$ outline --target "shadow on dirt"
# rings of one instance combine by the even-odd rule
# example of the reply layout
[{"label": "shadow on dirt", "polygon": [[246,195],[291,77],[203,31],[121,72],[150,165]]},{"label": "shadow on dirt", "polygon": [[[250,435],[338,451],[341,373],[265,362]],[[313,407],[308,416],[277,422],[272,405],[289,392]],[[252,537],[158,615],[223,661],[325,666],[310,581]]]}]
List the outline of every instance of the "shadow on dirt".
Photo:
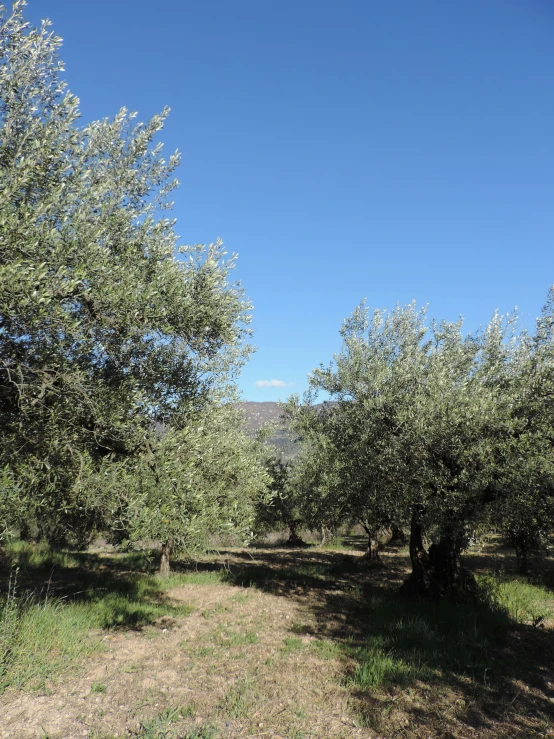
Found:
[{"label": "shadow on dirt", "polygon": [[[406,550],[392,549],[384,553],[381,567],[372,567],[357,553],[310,548],[296,549],[272,547],[263,549],[222,550],[209,561],[173,562],[173,572],[184,581],[189,574],[216,573],[217,580],[244,587],[251,587],[296,601],[311,616],[309,624],[291,626],[298,633],[314,636],[314,644],[331,645],[333,657],[340,656],[343,667],[342,681],[348,686],[354,709],[362,723],[392,739],[403,737],[473,737],[517,739],[546,736],[554,722],[554,636],[551,630],[513,623],[491,597],[476,604],[458,606],[402,600],[397,591],[409,568]],[[92,605],[104,614],[103,628],[141,628],[165,614],[180,615],[154,575],[158,560],[147,554],[42,553],[23,550],[16,556],[21,588],[45,588],[45,576],[49,596]],[[503,561],[486,554],[469,558],[472,568],[490,570]],[[6,590],[7,574],[0,586]]]},{"label": "shadow on dirt", "polygon": [[249,552],[234,552],[225,579],[235,584],[295,599],[315,616],[317,626],[300,630],[335,645],[343,657],[345,679],[362,722],[390,737],[466,736],[468,729],[484,737],[538,737],[554,723],[554,636],[551,631],[514,623],[489,594],[484,593],[480,603],[460,605],[403,600],[397,590],[408,569],[408,558],[397,550],[384,556],[382,567],[370,568],[360,556],[314,549],[293,551],[275,549],[255,552],[254,560]]},{"label": "shadow on dirt", "polygon": [[140,629],[155,622],[162,615],[180,616],[191,611],[187,606],[174,604],[153,574],[156,564],[152,558],[141,553],[107,556],[91,553],[36,549],[26,547],[12,553],[12,570],[2,573],[0,580],[0,605],[8,590],[14,586],[26,606],[51,602],[62,606],[68,604],[80,604],[89,608],[95,622],[101,629]]}]

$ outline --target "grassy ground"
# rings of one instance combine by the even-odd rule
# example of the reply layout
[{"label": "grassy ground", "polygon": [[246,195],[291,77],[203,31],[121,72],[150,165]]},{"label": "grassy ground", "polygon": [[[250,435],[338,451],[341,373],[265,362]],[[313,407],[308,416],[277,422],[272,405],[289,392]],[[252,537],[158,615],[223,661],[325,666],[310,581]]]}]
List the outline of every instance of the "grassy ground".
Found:
[{"label": "grassy ground", "polygon": [[158,580],[153,559],[135,554],[57,552],[22,544],[11,547],[12,573],[0,585],[5,596],[0,614],[0,739],[83,737],[90,739],[181,739],[284,738],[411,737],[440,739],[554,737],[554,597],[551,562],[531,580],[512,576],[510,556],[494,547],[473,551],[467,559],[478,576],[483,596],[479,604],[458,606],[401,601],[396,592],[407,568],[406,551],[395,549],[384,552],[382,568],[369,568],[360,557],[361,540],[351,537],[326,548],[293,550],[277,547],[217,552],[191,567],[178,562],[169,581]]}]

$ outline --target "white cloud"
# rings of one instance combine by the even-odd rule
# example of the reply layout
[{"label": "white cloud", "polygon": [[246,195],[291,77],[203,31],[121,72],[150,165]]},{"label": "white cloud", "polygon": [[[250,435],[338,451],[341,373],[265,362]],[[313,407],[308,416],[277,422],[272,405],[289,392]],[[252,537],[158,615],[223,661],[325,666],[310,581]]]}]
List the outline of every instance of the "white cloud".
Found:
[{"label": "white cloud", "polygon": [[275,379],[269,380],[260,380],[256,381],[256,386],[260,388],[264,387],[271,388],[283,388],[288,387],[293,383],[287,383],[281,380]]}]

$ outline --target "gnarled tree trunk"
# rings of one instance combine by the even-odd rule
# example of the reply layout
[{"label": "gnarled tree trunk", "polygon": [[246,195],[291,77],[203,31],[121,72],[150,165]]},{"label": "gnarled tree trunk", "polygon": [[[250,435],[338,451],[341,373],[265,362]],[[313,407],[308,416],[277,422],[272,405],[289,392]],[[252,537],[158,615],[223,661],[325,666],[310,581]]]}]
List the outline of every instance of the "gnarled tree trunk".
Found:
[{"label": "gnarled tree trunk", "polygon": [[309,546],[301,538],[298,532],[299,521],[294,520],[288,521],[289,533],[289,537],[286,543],[286,546],[297,547],[304,547]]},{"label": "gnarled tree trunk", "polygon": [[391,533],[390,542],[397,544],[406,544],[406,536],[403,530],[397,524],[391,524]]},{"label": "gnarled tree trunk", "polygon": [[417,514],[414,514],[411,521],[410,542],[410,558],[412,566],[412,572],[403,584],[400,590],[401,594],[410,597],[421,597],[433,600],[438,600],[446,598],[457,601],[465,601],[474,599],[477,592],[476,582],[472,573],[462,566],[460,561],[461,539],[450,532],[445,532],[437,543],[431,545],[427,552],[424,547],[422,527]]}]

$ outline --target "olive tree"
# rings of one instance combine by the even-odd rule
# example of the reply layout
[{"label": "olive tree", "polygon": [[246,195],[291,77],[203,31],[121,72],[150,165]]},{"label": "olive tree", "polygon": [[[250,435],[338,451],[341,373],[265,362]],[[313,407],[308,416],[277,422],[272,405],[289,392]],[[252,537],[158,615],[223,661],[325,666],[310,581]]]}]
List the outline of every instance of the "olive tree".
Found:
[{"label": "olive tree", "polygon": [[500,492],[495,501],[494,520],[510,545],[514,547],[520,572],[525,573],[529,565],[529,554],[543,554],[554,532],[554,360],[554,288],[551,289],[541,315],[537,320],[534,335],[522,334],[513,352],[509,391],[510,405],[506,426],[510,430],[503,438],[499,451],[502,460]]},{"label": "olive tree", "polygon": [[[322,506],[328,506],[331,499],[338,510],[363,524],[369,536],[368,552],[374,550],[375,533],[383,526],[410,522],[410,555],[413,570],[403,592],[437,598],[445,596],[468,597],[475,591],[474,579],[461,565],[460,556],[476,524],[489,521],[504,501],[506,520],[523,521],[522,500],[529,529],[531,511],[545,519],[548,506],[536,507],[538,490],[541,482],[541,500],[549,501],[550,478],[535,474],[532,484],[523,485],[530,464],[544,473],[552,461],[546,454],[548,421],[543,402],[549,392],[552,363],[545,348],[539,362],[529,354],[529,342],[517,329],[517,318],[495,316],[482,333],[464,335],[462,322],[426,324],[425,311],[417,311],[413,304],[389,313],[378,311],[371,317],[363,304],[342,326],[343,348],[328,368],[320,367],[310,376],[314,391],[325,390],[333,400],[333,414],[318,416],[308,404],[291,403],[291,413],[298,430],[328,449],[319,459],[329,472]],[[532,424],[533,406],[540,421],[535,421],[533,438],[526,429]],[[520,460],[526,445],[532,445],[533,453]],[[541,381],[539,393],[536,380],[539,363]],[[523,387],[529,388],[534,404],[526,397]],[[535,382],[528,378],[532,366]]]},{"label": "olive tree", "polygon": [[344,324],[341,331],[343,347],[330,366],[316,369],[310,379],[313,390],[327,392],[332,400],[321,413],[314,404],[315,396],[308,394],[303,404],[294,398],[288,405],[295,429],[303,436],[321,463],[312,468],[318,479],[316,499],[320,508],[338,523],[361,523],[368,537],[367,557],[378,560],[376,542],[379,532],[386,527],[399,526],[405,522],[411,469],[406,451],[406,429],[410,422],[413,410],[409,395],[420,376],[425,352],[421,344],[425,331],[424,321],[425,311],[417,311],[415,305],[397,309],[391,313],[376,310],[371,317],[363,303]]},{"label": "olive tree", "polygon": [[163,127],[168,109],[145,123],[136,123],[134,114],[122,109],[112,118],[81,125],[77,98],[68,91],[60,76],[63,68],[57,56],[61,41],[45,23],[34,29],[24,21],[25,0],[17,0],[11,12],[0,6],[0,409],[2,481],[0,511],[6,511],[4,529],[33,516],[52,539],[65,537],[69,531],[83,538],[106,513],[91,498],[89,480],[106,460],[129,459],[145,450],[156,423],[171,424],[171,418],[194,414],[214,398],[225,397],[238,369],[247,356],[249,307],[240,288],[229,280],[235,257],[227,258],[222,244],[182,246],[167,215],[179,154],[164,157],[155,137]]},{"label": "olive tree", "polygon": [[166,575],[170,572],[170,555],[184,553],[191,557],[204,550],[213,536],[245,543],[251,539],[256,511],[269,503],[268,487],[269,479],[264,465],[265,451],[261,443],[247,435],[242,429],[242,417],[232,403],[214,403],[192,416],[188,416],[186,425],[180,428],[176,425],[160,431],[156,438],[152,437],[139,457],[105,464],[89,482],[94,489],[94,498],[104,499],[104,508],[108,510],[113,526],[124,534],[132,545],[148,545],[152,542],[161,542],[160,573]]}]

